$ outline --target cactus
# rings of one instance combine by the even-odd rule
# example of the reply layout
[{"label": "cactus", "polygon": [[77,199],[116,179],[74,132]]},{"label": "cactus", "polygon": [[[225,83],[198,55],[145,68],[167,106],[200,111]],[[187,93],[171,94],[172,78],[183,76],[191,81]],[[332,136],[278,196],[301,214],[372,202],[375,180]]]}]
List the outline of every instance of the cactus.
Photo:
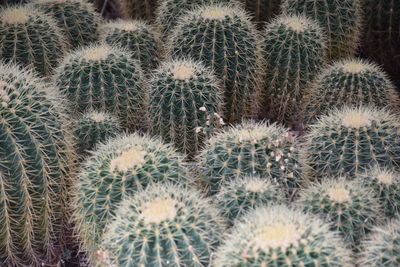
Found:
[{"label": "cactus", "polygon": [[65,189],[69,183],[68,171],[72,166],[72,152],[70,135],[66,127],[62,104],[55,88],[36,76],[31,70],[23,69],[11,64],[0,64],[0,266],[42,266],[46,264],[53,264],[59,260],[60,248],[60,241],[62,230],[64,206],[67,193]]},{"label": "cactus", "polygon": [[94,5],[82,0],[35,0],[34,2],[35,6],[43,10],[48,15],[52,17],[56,20],[59,27],[64,30],[70,45],[72,48],[76,48],[80,46],[87,45],[92,42],[97,41],[98,37],[98,33],[97,29],[100,21],[100,15],[95,10]]},{"label": "cactus", "polygon": [[138,62],[133,60],[129,52],[120,48],[114,47],[104,44],[98,44],[84,47],[67,56],[59,67],[54,79],[57,85],[70,101],[73,111],[85,111],[89,110],[106,111],[118,117],[123,127],[131,129],[145,127],[146,123],[146,111],[148,103],[147,80]]},{"label": "cactus", "polygon": [[267,72],[266,79],[265,102],[265,106],[270,109],[269,116],[280,122],[286,121],[289,125],[295,120],[294,113],[301,107],[300,102],[306,89],[324,63],[326,56],[325,39],[322,32],[317,24],[303,16],[281,16],[276,19],[266,26],[264,33],[264,50],[267,64],[266,68]]},{"label": "cactus", "polygon": [[231,232],[226,235],[225,241],[217,251],[214,267],[240,266],[252,267],[267,266],[353,266],[351,263],[350,253],[337,232],[329,230],[329,225],[318,218],[309,214],[305,214],[299,210],[279,205],[268,207],[260,207],[255,210],[250,212],[235,224]]},{"label": "cactus", "polygon": [[208,185],[211,193],[217,192],[221,183],[241,176],[247,174],[256,174],[271,180],[281,186],[289,193],[298,188],[301,182],[302,173],[299,158],[298,142],[285,128],[275,124],[269,125],[265,123],[261,123],[245,122],[215,135],[208,141],[204,149],[199,156],[199,167],[201,176]]},{"label": "cactus", "polygon": [[159,1],[157,0],[122,0],[121,3],[121,9],[123,14],[125,18],[140,19],[151,21],[154,19],[154,13]]},{"label": "cactus", "polygon": [[213,68],[215,72],[223,81],[225,87],[224,98],[226,113],[225,118],[230,123],[239,121],[243,118],[247,118],[252,116],[257,107],[259,95],[262,69],[262,52],[260,39],[254,26],[251,22],[248,15],[239,7],[234,4],[223,4],[219,4],[205,5],[188,12],[179,21],[170,39],[169,50],[173,57],[190,57],[195,60],[200,60],[207,66]]},{"label": "cactus", "polygon": [[116,209],[124,198],[137,191],[145,188],[150,184],[156,182],[164,182],[185,183],[187,170],[181,156],[176,153],[170,146],[164,144],[158,140],[137,134],[117,137],[104,144],[100,144],[84,164],[80,173],[73,204],[75,212],[74,217],[77,224],[77,232],[81,239],[83,247],[93,256],[106,227],[112,220]]},{"label": "cactus", "polygon": [[100,28],[101,36],[101,40],[104,41],[110,45],[119,45],[129,50],[133,54],[133,58],[140,61],[142,69],[146,71],[150,71],[156,68],[158,64],[159,47],[160,43],[159,37],[155,30],[149,24],[144,21],[134,20],[127,21],[123,20],[118,20],[103,24]]},{"label": "cactus", "polygon": [[239,218],[249,210],[258,206],[284,203],[286,202],[284,193],[280,188],[268,179],[264,179],[259,176],[253,175],[247,175],[226,183],[222,185],[220,190],[216,197],[216,202],[218,203],[223,216],[228,219],[231,225],[238,218]]},{"label": "cactus", "polygon": [[253,21],[257,22],[255,23],[260,23],[260,25],[264,22],[269,22],[275,15],[279,14],[282,0],[241,0],[245,5],[246,9],[250,11],[253,16]]},{"label": "cactus", "polygon": [[330,1],[322,0],[283,0],[281,9],[283,14],[299,15],[302,14],[318,21],[321,27],[323,27],[328,38],[327,42],[328,52],[328,56],[331,60],[348,57],[354,55],[358,46],[358,42],[360,37],[361,25],[362,8],[359,0],[334,0]]},{"label": "cactus", "polygon": [[225,228],[216,208],[197,191],[173,185],[162,185],[158,184],[150,187],[146,190],[123,202],[120,207],[115,220],[110,226],[102,243],[102,247],[109,255],[111,263],[118,267],[141,266],[209,266],[211,254],[219,243],[221,234]]},{"label": "cactus", "polygon": [[44,76],[51,75],[59,60],[64,55],[66,50],[65,41],[61,34],[61,30],[57,27],[57,23],[50,17],[46,15],[39,10],[29,5],[18,6],[4,8],[0,10],[0,58],[8,62],[14,62],[34,69],[40,74]]},{"label": "cactus", "polygon": [[79,154],[83,155],[87,153],[88,151],[93,150],[98,143],[104,142],[111,138],[115,137],[122,132],[121,127],[117,118],[108,113],[92,111],[86,113],[80,118],[76,121],[74,126],[75,130],[75,136],[77,140],[77,147],[79,151]]},{"label": "cactus", "polygon": [[387,167],[400,167],[399,121],[395,116],[385,110],[368,107],[345,107],[339,110],[334,109],[327,115],[322,116],[318,122],[310,127],[310,131],[306,138],[305,153],[306,162],[308,166],[308,175],[316,177],[331,176],[353,175],[359,172],[363,172],[371,166],[376,164]]},{"label": "cactus", "polygon": [[381,207],[378,197],[376,198],[372,189],[365,186],[361,180],[355,180],[349,181],[344,178],[325,178],[322,182],[318,182],[313,184],[309,187],[301,191],[299,198],[296,203],[301,208],[305,211],[318,215],[322,218],[332,223],[332,229],[337,230],[342,234],[345,240],[353,246],[357,246],[362,238],[369,232],[374,225],[381,221],[379,214]]},{"label": "cactus", "polygon": [[211,70],[206,69],[202,64],[189,60],[174,60],[165,62],[153,75],[151,82],[150,101],[150,116],[152,119],[151,128],[153,133],[160,136],[167,142],[172,142],[181,151],[186,153],[190,156],[194,156],[203,145],[205,137],[203,133],[200,129],[206,126],[207,121],[209,121],[208,114],[221,113],[222,90],[217,79]]}]

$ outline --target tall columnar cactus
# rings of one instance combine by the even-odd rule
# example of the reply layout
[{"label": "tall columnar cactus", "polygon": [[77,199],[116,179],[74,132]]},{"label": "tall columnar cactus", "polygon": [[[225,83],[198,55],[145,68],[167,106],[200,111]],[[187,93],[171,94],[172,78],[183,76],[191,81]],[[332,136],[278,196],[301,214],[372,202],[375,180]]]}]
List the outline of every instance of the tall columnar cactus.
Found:
[{"label": "tall columnar cactus", "polygon": [[115,220],[110,226],[101,245],[110,258],[111,264],[121,267],[140,266],[146,266],[150,267],[161,266],[209,266],[212,254],[220,241],[221,235],[224,230],[224,224],[215,207],[199,193],[193,190],[171,185],[157,185],[150,187],[145,191],[139,193],[133,197],[128,199],[122,203]]},{"label": "tall columnar cactus", "polygon": [[299,110],[301,100],[307,87],[314,78],[326,59],[325,39],[321,30],[315,22],[303,16],[281,16],[266,26],[264,33],[264,49],[266,60],[266,79],[264,97],[265,99],[264,108],[269,110],[269,116],[281,122],[284,121],[291,125],[295,111]]},{"label": "tall columnar cactus", "polygon": [[282,0],[239,0],[244,3],[246,8],[253,16],[253,20],[257,23],[267,22],[269,21],[276,15],[280,12],[280,8]]},{"label": "tall columnar cactus", "polygon": [[160,53],[159,49],[160,41],[157,32],[147,22],[139,20],[117,20],[101,25],[100,29],[101,35],[101,40],[111,45],[118,45],[126,48],[133,54],[133,58],[139,60],[143,70],[149,71],[157,67],[159,59],[158,57]]},{"label": "tall columnar cactus", "polygon": [[121,0],[121,8],[122,12],[125,17],[125,18],[140,19],[144,19],[149,21],[153,20],[155,10],[158,5],[159,0]]},{"label": "tall columnar cactus", "polygon": [[226,118],[228,122],[237,122],[244,118],[252,116],[257,106],[259,95],[262,70],[262,52],[260,39],[254,26],[251,22],[249,17],[239,6],[232,4],[212,4],[202,6],[186,13],[186,15],[181,18],[170,39],[170,46],[169,50],[173,57],[190,57],[195,60],[203,61],[206,66],[212,67],[217,75],[222,79],[225,86],[224,98],[226,113]]},{"label": "tall columnar cactus", "polygon": [[337,230],[342,234],[345,240],[353,246],[358,245],[361,239],[370,231],[372,227],[380,221],[380,211],[382,207],[380,204],[379,199],[375,197],[373,190],[363,185],[362,180],[355,180],[349,181],[343,178],[325,178],[321,183],[315,183],[300,192],[300,196],[296,204],[305,211],[318,215],[322,218],[332,223],[332,229]]},{"label": "tall columnar cactus", "polygon": [[360,2],[362,0],[334,0],[330,1],[322,0],[283,0],[282,5],[282,13],[287,14],[305,15],[319,22],[320,26],[323,27],[328,37],[327,43],[328,49],[328,57],[332,60],[350,56],[354,54],[358,46],[358,42],[360,37],[362,13],[361,12],[362,8]]},{"label": "tall columnar cactus", "polygon": [[65,209],[66,187],[69,183],[68,171],[72,166],[70,135],[66,129],[62,104],[55,88],[39,79],[30,71],[21,69],[13,65],[0,64],[0,266],[40,266],[47,264],[54,264],[59,260],[60,250],[60,236],[62,231],[63,215]]},{"label": "tall columnar cactus", "polygon": [[305,110],[305,120],[309,122],[314,120],[320,115],[326,114],[331,108],[340,108],[346,105],[350,106],[369,105],[374,105],[379,108],[383,108],[390,107],[397,110],[399,103],[399,96],[393,85],[386,75],[377,65],[358,59],[348,59],[339,61],[328,67],[320,73],[313,85],[306,91],[304,100]]},{"label": "tall columnar cactus", "polygon": [[84,45],[87,45],[92,42],[97,41],[98,37],[98,25],[100,21],[100,15],[96,12],[94,7],[91,3],[81,0],[35,0],[34,2],[35,6],[42,9],[47,14],[52,17],[57,21],[57,25],[62,29],[63,29],[68,39],[70,46],[73,48]]},{"label": "tall columnar cactus", "polygon": [[160,136],[167,142],[174,143],[179,150],[186,153],[190,156],[194,156],[203,145],[205,137],[204,132],[200,130],[210,124],[210,115],[217,113],[221,114],[222,90],[217,79],[211,70],[206,69],[202,64],[191,60],[174,60],[165,62],[153,75],[151,82],[150,103],[151,131],[155,134]]},{"label": "tall columnar cactus", "polygon": [[392,114],[386,111],[368,107],[345,107],[340,110],[332,110],[328,115],[324,116],[315,124],[311,126],[310,132],[306,138],[305,152],[306,162],[309,167],[309,175],[316,177],[349,175],[351,176],[358,172],[363,172],[372,165],[376,164],[389,167],[396,167],[400,166],[400,151],[399,120]]},{"label": "tall columnar cactus", "polygon": [[19,6],[7,7],[0,10],[0,58],[8,62],[12,61],[22,65],[27,66],[35,70],[42,75],[47,76],[52,74],[60,59],[66,53],[65,41],[57,24],[52,18],[46,15],[39,10],[29,5]]},{"label": "tall columnar cactus", "polygon": [[98,145],[96,150],[92,155],[84,164],[80,173],[73,204],[75,212],[74,215],[76,221],[77,231],[84,246],[92,257],[100,241],[103,233],[115,214],[115,210],[123,199],[135,192],[144,189],[150,184],[157,182],[163,182],[184,183],[186,178],[187,171],[181,156],[176,153],[169,145],[164,144],[158,140],[136,134],[131,134],[133,135],[117,137],[104,144]]},{"label": "tall columnar cactus", "polygon": [[115,47],[104,44],[98,44],[84,47],[67,56],[59,67],[54,78],[57,85],[70,101],[73,111],[84,111],[88,110],[107,111],[117,116],[124,128],[140,128],[145,126],[146,122],[146,111],[148,103],[148,91],[146,78],[138,62],[132,59],[131,55],[128,51]]},{"label": "tall columnar cactus", "polygon": [[217,267],[235,267],[244,266],[248,267],[271,266],[333,266],[337,267],[341,266],[352,267],[350,253],[347,249],[343,241],[338,233],[329,229],[329,225],[316,217],[309,214],[306,214],[299,210],[278,205],[269,207],[260,207],[244,216],[242,220],[237,222],[232,231],[226,236],[225,241],[217,251],[215,265]]},{"label": "tall columnar cactus", "polygon": [[299,159],[298,143],[294,136],[289,133],[287,129],[275,124],[269,125],[265,123],[244,122],[243,124],[233,127],[215,135],[207,142],[206,146],[199,156],[199,161],[200,175],[208,185],[211,193],[217,192],[221,183],[241,176],[247,174],[255,174],[266,178],[279,185],[289,192],[299,187],[302,175]]}]

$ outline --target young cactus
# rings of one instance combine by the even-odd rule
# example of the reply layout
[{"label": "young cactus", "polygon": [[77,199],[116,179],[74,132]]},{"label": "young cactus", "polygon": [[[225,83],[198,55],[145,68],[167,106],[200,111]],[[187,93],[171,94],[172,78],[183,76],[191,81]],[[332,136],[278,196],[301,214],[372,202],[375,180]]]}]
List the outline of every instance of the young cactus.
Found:
[{"label": "young cactus", "polygon": [[269,109],[268,116],[280,122],[285,122],[289,125],[293,124],[293,121],[297,121],[295,114],[301,106],[300,103],[306,89],[324,63],[326,56],[325,39],[321,30],[315,22],[303,16],[280,16],[265,27],[263,44],[266,60],[266,85],[264,95],[265,99],[264,107]]},{"label": "young cactus", "polygon": [[34,69],[43,76],[48,76],[52,74],[54,69],[57,65],[59,60],[64,56],[66,50],[65,41],[57,24],[52,18],[46,15],[39,10],[30,5],[17,5],[4,8],[0,10],[0,58],[8,62],[15,62],[24,66]]},{"label": "young cactus", "polygon": [[203,61],[206,66],[212,67],[217,75],[223,81],[225,89],[224,94],[224,100],[226,113],[225,118],[229,123],[241,121],[241,119],[251,117],[257,108],[262,70],[262,52],[260,39],[254,25],[251,22],[248,15],[239,7],[233,4],[220,4],[205,5],[188,12],[179,21],[170,40],[169,52],[174,57],[189,57],[195,60]]},{"label": "young cactus", "polygon": [[352,266],[350,256],[351,252],[347,249],[343,241],[338,233],[329,229],[329,225],[316,217],[309,214],[304,213],[300,210],[289,208],[285,206],[278,205],[267,207],[260,207],[244,216],[236,224],[231,232],[227,234],[224,242],[217,251],[216,258],[214,266],[218,267],[239,266],[254,267],[267,266],[326,266],[339,267],[344,266],[348,267]]},{"label": "young cactus", "polygon": [[345,107],[339,110],[334,109],[320,119],[316,124],[312,125],[309,133],[306,138],[305,153],[306,161],[310,176],[318,177],[347,175],[352,176],[359,172],[363,172],[371,166],[376,164],[386,167],[399,167],[400,163],[399,120],[392,114],[384,110],[368,107]]},{"label": "young cactus", "polygon": [[140,266],[209,266],[211,255],[220,241],[221,235],[225,228],[216,208],[197,191],[179,186],[158,184],[150,187],[145,191],[139,193],[123,202],[117,212],[116,219],[110,226],[105,235],[102,247],[109,256],[111,264],[121,267]]},{"label": "young cactus", "polygon": [[305,98],[304,102],[305,108],[305,113],[304,117],[307,122],[314,121],[319,115],[323,115],[333,108],[340,108],[345,105],[349,106],[374,105],[379,108],[391,107],[393,109],[398,109],[399,103],[399,95],[391,82],[383,71],[375,64],[366,62],[367,61],[356,59],[347,59],[336,62],[321,72],[312,86],[305,93]]},{"label": "young cactus", "polygon": [[70,101],[72,110],[81,112],[89,110],[104,111],[111,113],[118,117],[123,127],[131,129],[136,129],[145,127],[147,123],[146,118],[147,113],[148,97],[147,80],[138,62],[132,59],[131,54],[127,51],[120,48],[111,46],[104,44],[96,44],[88,47],[84,47],[67,56],[59,67],[54,78],[57,85]]},{"label": "young cactus", "polygon": [[197,154],[204,142],[205,135],[202,129],[210,123],[210,114],[221,114],[222,90],[217,79],[211,70],[206,69],[202,64],[191,60],[174,60],[165,62],[153,75],[151,82],[150,101],[150,107],[151,127],[152,133],[160,136],[167,142],[174,143],[178,149],[192,157]]},{"label": "young cactus", "polygon": [[66,129],[63,106],[55,88],[44,82],[30,71],[11,65],[0,64],[0,233],[0,266],[33,266],[37,267],[57,263],[60,257],[60,244],[67,192],[66,188],[69,182],[68,172],[72,166],[72,149],[70,139],[70,134]]},{"label": "young cactus", "polygon": [[155,10],[158,5],[159,0],[121,0],[121,9],[124,16],[127,19],[131,18],[132,19],[141,19],[149,21],[153,21],[154,15]]},{"label": "young cactus", "polygon": [[362,9],[360,0],[333,0],[329,1],[323,0],[283,0],[281,9],[283,14],[300,15],[305,15],[312,19],[318,21],[320,26],[324,29],[327,36],[328,58],[332,60],[348,57],[354,55],[358,46],[358,42],[360,37]]},{"label": "young cactus", "polygon": [[246,8],[253,16],[253,21],[260,24],[260,26],[263,22],[267,22],[271,20],[275,15],[279,14],[282,0],[239,0],[244,3]]},{"label": "young cactus", "polygon": [[174,151],[169,145],[165,145],[159,140],[137,134],[117,137],[97,146],[97,150],[93,152],[91,157],[85,162],[79,175],[79,180],[75,191],[76,195],[73,202],[77,233],[89,255],[93,257],[104,231],[112,220],[116,209],[122,200],[133,193],[144,189],[150,184],[160,182],[185,183],[187,171],[181,156]]}]

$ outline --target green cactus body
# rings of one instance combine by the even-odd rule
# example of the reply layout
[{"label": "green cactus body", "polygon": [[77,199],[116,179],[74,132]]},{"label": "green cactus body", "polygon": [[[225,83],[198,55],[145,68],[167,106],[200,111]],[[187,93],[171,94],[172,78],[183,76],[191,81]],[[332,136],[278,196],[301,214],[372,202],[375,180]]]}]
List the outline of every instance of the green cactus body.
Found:
[{"label": "green cactus body", "polygon": [[181,156],[176,153],[171,147],[162,143],[158,140],[136,134],[119,137],[110,140],[106,143],[97,146],[97,150],[93,152],[91,157],[87,160],[82,168],[76,190],[76,195],[74,198],[75,216],[77,223],[77,231],[83,243],[83,247],[87,249],[92,257],[100,241],[104,230],[115,214],[116,209],[124,198],[137,191],[142,190],[152,183],[159,182],[165,182],[184,183],[186,178],[187,171]]},{"label": "green cactus body", "polygon": [[304,104],[305,106],[305,113],[304,117],[307,122],[311,122],[316,119],[319,115],[323,115],[333,108],[340,108],[345,105],[349,106],[374,105],[379,108],[385,108],[390,107],[394,109],[398,109],[399,103],[399,96],[391,82],[386,75],[377,65],[365,62],[366,61],[355,59],[339,61],[322,71],[314,83],[305,94]]},{"label": "green cactus body", "polygon": [[209,266],[211,255],[220,241],[220,237],[225,228],[216,208],[197,191],[172,185],[159,185],[150,186],[146,190],[123,202],[117,212],[116,218],[106,233],[102,246],[110,256],[111,264],[121,267],[146,266],[150,267],[163,266],[177,267],[182,266],[191,266],[196,267]]},{"label": "green cactus body", "polygon": [[246,9],[253,15],[253,20],[257,23],[267,22],[280,12],[280,8],[282,0],[241,0],[245,5]]},{"label": "green cactus body", "polygon": [[74,126],[75,132],[75,136],[77,140],[77,147],[79,154],[84,155],[89,151],[94,149],[97,144],[104,142],[111,138],[115,137],[122,132],[121,127],[117,118],[108,113],[92,111],[87,113],[83,114],[83,116],[76,121]]},{"label": "green cactus body", "polygon": [[265,106],[269,111],[269,116],[280,122],[286,121],[289,125],[294,119],[294,114],[300,107],[300,102],[304,94],[304,91],[315,76],[324,63],[326,56],[325,39],[318,25],[314,22],[302,16],[281,16],[266,26],[264,33],[264,49],[266,60],[266,79],[264,96],[265,98]]},{"label": "green cactus body", "polygon": [[260,207],[250,212],[235,224],[230,233],[226,234],[224,242],[217,251],[214,267],[239,267],[244,266],[249,267],[272,266],[333,266],[340,267],[344,266],[348,267],[352,266],[351,253],[346,247],[338,232],[329,230],[329,225],[318,218],[310,214],[306,214],[299,210],[279,205],[267,207]]},{"label": "green cactus body", "polygon": [[154,19],[154,13],[159,1],[157,0],[121,0],[121,10],[125,18],[138,19],[142,19],[146,20],[151,21]]},{"label": "green cactus body", "polygon": [[95,10],[95,8],[92,4],[82,0],[35,0],[35,6],[42,9],[47,14],[55,19],[59,27],[64,30],[68,39],[70,46],[74,48],[85,45],[87,45],[92,42],[97,41],[98,37],[98,25],[100,21],[100,15]]},{"label": "green cactus body", "polygon": [[151,129],[153,133],[160,136],[167,142],[174,143],[179,150],[191,156],[195,156],[203,144],[206,136],[202,130],[210,120],[210,114],[221,113],[222,91],[217,79],[211,70],[206,69],[202,64],[189,60],[176,60],[166,62],[154,73],[151,81],[150,104]]},{"label": "green cactus body", "polygon": [[204,149],[198,157],[201,176],[209,186],[211,193],[217,192],[221,183],[227,181],[232,180],[243,175],[247,174],[251,175],[256,174],[271,180],[276,183],[289,192],[299,187],[302,175],[299,159],[298,143],[296,139],[284,128],[275,124],[269,125],[265,123],[259,123],[247,122],[217,134],[208,141]]},{"label": "green cactus body", "polygon": [[51,75],[59,60],[62,58],[66,51],[65,42],[61,34],[61,30],[57,27],[57,23],[50,17],[46,15],[39,10],[28,5],[23,6],[19,6],[3,8],[0,12],[0,58],[8,62],[12,61],[17,63],[34,69],[43,76]]},{"label": "green cactus body", "polygon": [[140,61],[143,70],[150,71],[157,67],[159,59],[158,57],[159,53],[159,37],[155,30],[149,24],[144,21],[134,20],[127,21],[123,20],[119,20],[111,22],[105,24],[100,27],[101,35],[101,40],[111,45],[118,45],[126,48],[133,54],[133,58]]},{"label": "green cactus body", "polygon": [[318,215],[332,223],[332,229],[337,230],[342,234],[346,242],[354,246],[358,245],[361,239],[370,231],[372,227],[380,221],[379,215],[381,207],[378,197],[376,198],[372,189],[364,186],[361,180],[348,181],[343,178],[337,178],[331,179],[329,178],[324,180],[320,183],[316,183],[305,189],[300,192],[300,196],[296,204],[305,211]]},{"label": "green cactus body", "polygon": [[212,67],[218,77],[222,79],[225,87],[224,98],[226,114],[225,118],[230,123],[239,121],[243,118],[251,117],[257,108],[260,88],[260,75],[263,71],[261,66],[262,58],[261,42],[256,30],[252,24],[247,14],[240,8],[232,4],[214,4],[203,6],[188,12],[179,21],[170,40],[169,49],[172,57],[189,57],[195,60],[203,61],[206,66]]},{"label": "green cactus body", "polygon": [[100,44],[82,48],[74,52],[64,59],[64,61],[58,69],[54,78],[57,85],[70,101],[72,109],[80,112],[89,110],[104,111],[111,113],[118,117],[123,127],[131,129],[142,128],[147,124],[146,119],[148,100],[147,83],[146,78],[138,62],[132,59],[131,54],[127,51],[120,48],[114,47],[104,44]]},{"label": "green cactus body", "polygon": [[283,0],[282,5],[282,13],[287,14],[305,15],[319,22],[319,25],[324,29],[327,36],[328,57],[332,60],[346,57],[354,55],[358,46],[358,42],[360,37],[361,17],[361,7],[360,0],[334,0],[330,1],[322,0]]},{"label": "green cactus body", "polygon": [[65,120],[62,114],[62,105],[56,95],[56,89],[35,76],[31,71],[21,69],[13,65],[0,64],[0,71],[0,266],[40,266],[47,264],[55,264],[59,258],[64,206],[68,181],[68,171],[71,166],[71,150],[70,137],[64,125]]},{"label": "green cactus body", "polygon": [[333,109],[328,115],[322,116],[316,124],[312,125],[309,133],[306,138],[305,153],[306,161],[308,168],[308,175],[315,178],[326,176],[338,176],[347,175],[352,176],[357,173],[363,172],[371,166],[377,164],[384,167],[396,167],[400,166],[399,122],[397,118],[387,111],[368,107],[345,107],[340,110]]}]

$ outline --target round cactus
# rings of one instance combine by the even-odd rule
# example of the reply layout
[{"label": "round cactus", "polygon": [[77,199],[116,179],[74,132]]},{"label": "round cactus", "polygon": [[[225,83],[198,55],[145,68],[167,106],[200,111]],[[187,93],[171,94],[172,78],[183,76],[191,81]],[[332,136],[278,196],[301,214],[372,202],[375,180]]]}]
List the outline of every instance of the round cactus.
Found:
[{"label": "round cactus", "polygon": [[289,192],[298,188],[301,182],[301,165],[299,161],[298,141],[284,128],[275,124],[269,125],[265,123],[260,123],[246,122],[214,135],[207,143],[205,148],[198,157],[201,176],[209,186],[211,193],[217,192],[221,183],[241,176],[245,174],[256,174],[271,180],[281,186]]},{"label": "round cactus", "polygon": [[280,8],[282,0],[239,0],[245,4],[246,9],[250,11],[253,16],[253,20],[257,23],[263,24],[261,23],[263,22],[267,22],[280,12]]},{"label": "round cactus", "polygon": [[119,267],[140,266],[209,266],[211,255],[220,241],[220,237],[225,228],[216,208],[208,200],[203,198],[201,194],[196,191],[172,185],[159,185],[150,186],[146,190],[123,202],[117,212],[116,218],[106,233],[102,246],[110,256],[111,263]]},{"label": "round cactus", "polygon": [[138,19],[142,19],[150,21],[153,20],[155,10],[158,5],[159,0],[121,0],[121,8],[122,12],[126,19],[127,18]]},{"label": "round cactus", "polygon": [[225,241],[217,251],[215,265],[217,267],[235,267],[244,266],[248,267],[271,266],[353,266],[351,263],[350,252],[346,247],[343,241],[338,233],[329,229],[329,224],[324,223],[323,221],[309,214],[305,214],[299,210],[289,208],[285,206],[278,205],[269,207],[260,207],[244,216],[242,220],[237,222],[232,231],[226,236]]},{"label": "round cactus", "polygon": [[68,171],[71,167],[72,160],[70,135],[66,127],[62,104],[55,88],[39,79],[30,71],[11,65],[0,64],[0,232],[0,266],[42,266],[48,264],[55,264],[60,257],[60,239],[62,231],[63,215],[65,211],[66,187],[69,183]]},{"label": "round cactus", "polygon": [[70,45],[73,48],[84,45],[87,45],[92,42],[97,41],[98,37],[98,33],[97,29],[100,21],[100,14],[98,14],[92,4],[82,0],[35,0],[34,2],[36,7],[40,8],[47,14],[55,19],[59,27],[64,30]]},{"label": "round cactus", "polygon": [[124,198],[137,191],[146,188],[149,184],[157,182],[167,182],[182,183],[186,182],[186,168],[181,157],[169,146],[164,144],[158,140],[136,134],[119,137],[110,140],[106,143],[97,146],[97,150],[93,152],[91,157],[87,159],[82,168],[77,185],[74,202],[77,231],[82,241],[83,245],[91,255],[99,244],[104,230],[107,225],[111,221],[116,209]]},{"label": "round cactus", "polygon": [[103,24],[100,28],[101,36],[101,40],[111,45],[118,45],[126,48],[133,54],[133,58],[139,60],[143,70],[149,71],[157,67],[159,59],[158,58],[159,51],[158,51],[160,39],[157,33],[149,24],[144,21],[134,20],[124,21],[126,20],[118,20]]},{"label": "round cactus", "polygon": [[345,240],[354,246],[358,245],[360,241],[380,219],[379,213],[382,208],[372,189],[364,186],[361,180],[357,180],[349,181],[343,178],[329,178],[319,182],[315,183],[300,192],[299,198],[296,204],[305,211],[318,215],[332,223],[332,229],[337,230],[342,234]]},{"label": "round cactus", "polygon": [[190,156],[194,156],[202,146],[205,138],[204,132],[200,130],[209,124],[210,114],[221,113],[222,90],[219,85],[217,80],[212,71],[207,69],[200,63],[195,62],[191,60],[175,60],[166,62],[154,73],[151,81],[150,104],[151,129],[153,133],[160,136],[167,142],[174,143],[179,150],[186,153]]},{"label": "round cactus", "polygon": [[224,98],[226,113],[225,117],[228,122],[235,122],[239,121],[243,118],[251,117],[257,107],[260,88],[260,73],[262,73],[262,52],[260,39],[254,26],[251,22],[248,15],[239,7],[233,4],[213,4],[211,5],[205,5],[186,13],[179,21],[170,40],[170,46],[169,50],[173,57],[189,57],[195,60],[203,61],[206,66],[213,68],[215,72],[223,82],[225,86]]},{"label": "round cactus", "polygon": [[84,154],[91,150],[93,150],[98,143],[104,142],[111,138],[116,137],[122,130],[118,120],[110,114],[102,112],[93,111],[86,113],[80,118],[76,121],[74,126],[76,139],[77,139],[77,147],[79,151],[79,154]]},{"label": "round cactus", "polygon": [[4,8],[0,10],[0,58],[9,62],[11,61],[34,69],[40,74],[44,76],[51,75],[58,62],[64,55],[66,50],[65,41],[62,36],[61,31],[54,20],[37,9],[30,5],[18,6]]},{"label": "round cactus", "polygon": [[318,25],[314,22],[303,16],[281,16],[266,26],[264,33],[264,50],[266,58],[266,64],[267,76],[266,74],[265,106],[270,110],[268,115],[276,120],[280,122],[286,121],[289,125],[298,118],[293,118],[295,113],[300,107],[300,102],[306,89],[324,63],[326,56],[325,39]]},{"label": "round cactus", "polygon": [[309,167],[309,175],[317,177],[330,176],[353,175],[356,173],[365,171],[372,165],[377,164],[383,166],[391,166],[396,167],[400,166],[400,156],[399,121],[395,116],[384,110],[367,107],[345,107],[340,110],[332,110],[328,115],[322,116],[318,122],[311,126],[310,132],[306,138],[305,152],[306,162]]},{"label": "round cactus", "polygon": [[133,60],[130,53],[120,48],[114,47],[104,44],[99,44],[81,48],[65,58],[63,63],[60,65],[54,78],[57,85],[70,101],[73,111],[85,111],[89,110],[106,111],[118,117],[121,123],[124,128],[140,128],[146,126],[146,119],[148,100],[148,94],[146,78],[138,62]]},{"label": "round cactus", "polygon": [[351,106],[370,105],[374,105],[379,108],[391,107],[396,110],[399,105],[399,95],[391,82],[386,75],[377,65],[358,59],[351,59],[339,61],[322,71],[312,86],[305,94],[305,114],[304,116],[306,121],[313,121],[320,115],[326,114],[331,108],[340,108],[346,105]]},{"label": "round cactus", "polygon": [[319,22],[320,26],[324,29],[327,36],[328,57],[332,60],[345,57],[351,56],[355,53],[358,46],[358,42],[360,37],[361,19],[361,12],[362,8],[359,0],[334,0],[330,1],[322,0],[283,0],[282,5],[282,13],[286,14],[297,15],[303,14]]}]

